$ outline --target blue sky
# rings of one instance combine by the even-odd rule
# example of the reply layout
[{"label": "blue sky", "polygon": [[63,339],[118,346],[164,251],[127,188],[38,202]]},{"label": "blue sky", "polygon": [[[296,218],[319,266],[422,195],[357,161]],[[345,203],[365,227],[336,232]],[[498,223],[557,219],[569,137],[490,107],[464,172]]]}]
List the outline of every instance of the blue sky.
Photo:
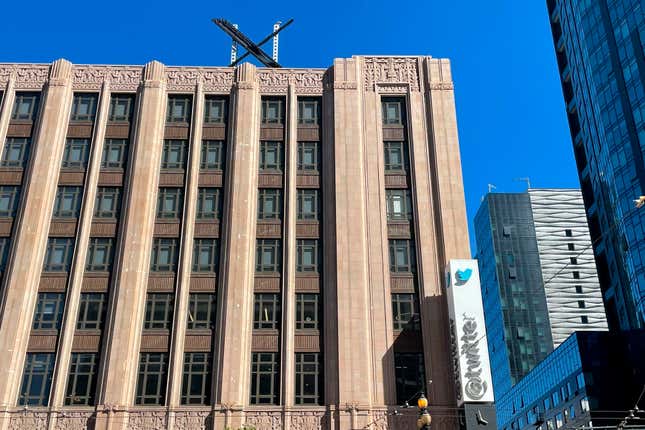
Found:
[{"label": "blue sky", "polygon": [[61,56],[77,63],[142,64],[154,58],[170,65],[227,65],[230,40],[209,21],[213,17],[226,17],[258,41],[269,32],[274,21],[292,18],[296,20],[281,36],[280,62],[287,67],[328,67],[334,58],[362,54],[416,54],[451,58],[453,70],[467,206],[473,239],[472,220],[489,183],[496,185],[498,191],[521,191],[527,186],[515,178],[530,177],[532,187],[579,187],[559,82],[544,0],[448,1],[427,0],[386,2],[379,0],[348,1],[326,0],[319,5],[313,1],[186,1],[182,2],[113,0],[109,2],[73,1],[39,1],[9,2],[3,5],[3,24],[0,28],[0,62],[49,62]]}]

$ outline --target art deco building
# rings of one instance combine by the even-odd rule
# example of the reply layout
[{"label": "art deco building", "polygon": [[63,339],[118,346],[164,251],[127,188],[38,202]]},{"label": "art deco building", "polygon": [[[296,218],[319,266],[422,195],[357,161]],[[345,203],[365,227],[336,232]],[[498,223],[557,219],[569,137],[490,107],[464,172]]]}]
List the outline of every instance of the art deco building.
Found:
[{"label": "art deco building", "polygon": [[428,395],[436,429],[456,428],[456,404],[443,273],[448,259],[470,257],[450,66],[447,60],[424,57],[355,57],[335,60],[329,69],[261,69],[247,63],[236,68],[168,67],[154,61],[144,66],[74,65],[63,59],[50,64],[0,64],[0,239],[2,262],[0,325],[0,429],[219,429],[252,426],[258,429],[379,429],[414,428],[415,410],[395,416],[390,412],[423,389]]}]

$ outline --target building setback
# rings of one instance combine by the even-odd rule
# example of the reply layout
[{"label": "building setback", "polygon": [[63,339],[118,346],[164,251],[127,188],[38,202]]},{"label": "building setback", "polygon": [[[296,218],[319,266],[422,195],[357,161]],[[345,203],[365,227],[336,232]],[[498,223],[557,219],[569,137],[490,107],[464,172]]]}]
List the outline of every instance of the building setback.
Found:
[{"label": "building setback", "polygon": [[408,428],[415,425],[415,413],[388,413],[425,389],[437,429],[456,427],[456,399],[452,372],[443,271],[449,259],[470,257],[450,66],[448,60],[425,57],[354,57],[336,60],[330,69],[261,69],[247,63],[234,68],[167,67],[155,60],[144,66],[75,65],[60,59],[50,65],[0,64],[0,216],[0,255],[3,259],[0,326],[0,428],[238,428],[245,425],[260,429],[363,428]]}]

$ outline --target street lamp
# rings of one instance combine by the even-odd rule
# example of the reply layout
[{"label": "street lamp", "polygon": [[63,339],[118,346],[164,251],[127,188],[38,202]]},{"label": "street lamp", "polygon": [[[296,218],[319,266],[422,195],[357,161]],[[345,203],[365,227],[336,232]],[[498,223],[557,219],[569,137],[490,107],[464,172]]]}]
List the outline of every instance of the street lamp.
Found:
[{"label": "street lamp", "polygon": [[430,429],[431,417],[428,411],[427,412],[428,401],[424,394],[425,393],[421,393],[417,401],[417,405],[419,409],[419,417],[417,421],[417,429]]}]

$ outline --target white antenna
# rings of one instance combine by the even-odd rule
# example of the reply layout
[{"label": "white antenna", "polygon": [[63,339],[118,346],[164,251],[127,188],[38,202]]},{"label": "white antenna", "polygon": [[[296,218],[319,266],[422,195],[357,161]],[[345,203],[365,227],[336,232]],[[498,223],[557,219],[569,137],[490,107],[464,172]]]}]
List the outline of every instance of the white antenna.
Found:
[{"label": "white antenna", "polygon": [[489,193],[493,192],[491,191],[497,188],[496,186],[492,184],[488,184],[488,193]]},{"label": "white antenna", "polygon": [[[273,37],[273,48],[272,57],[275,62],[279,61],[278,60],[278,51],[279,45],[278,34],[276,33]],[[273,26],[273,31],[274,33],[278,30],[280,29],[281,21],[277,21]]]},{"label": "white antenna", "polygon": [[[233,38],[231,48],[231,63],[233,63],[236,61],[237,57],[237,43]],[[233,26],[236,30],[238,27],[238,25],[237,24],[233,24]]]}]

